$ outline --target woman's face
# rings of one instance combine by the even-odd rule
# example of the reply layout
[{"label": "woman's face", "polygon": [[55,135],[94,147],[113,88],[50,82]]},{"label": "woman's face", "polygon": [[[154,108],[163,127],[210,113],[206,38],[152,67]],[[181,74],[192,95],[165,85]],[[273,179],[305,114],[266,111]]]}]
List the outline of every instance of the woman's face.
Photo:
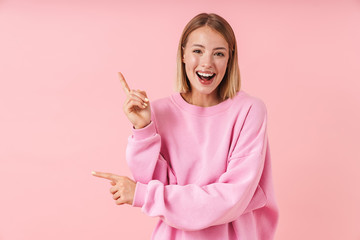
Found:
[{"label": "woman's face", "polygon": [[194,97],[194,93],[198,96],[203,94],[210,95],[215,98],[218,98],[216,89],[222,80],[225,74],[229,57],[229,48],[227,42],[220,33],[207,26],[203,26],[195,30],[188,36],[188,40],[184,50],[183,61],[185,65],[186,73],[191,85],[191,90]]}]

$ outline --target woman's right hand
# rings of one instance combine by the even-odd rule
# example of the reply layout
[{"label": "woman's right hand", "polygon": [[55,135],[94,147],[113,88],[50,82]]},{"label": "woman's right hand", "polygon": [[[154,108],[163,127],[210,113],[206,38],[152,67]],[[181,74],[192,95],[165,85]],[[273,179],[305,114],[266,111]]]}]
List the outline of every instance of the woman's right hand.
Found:
[{"label": "woman's right hand", "polygon": [[125,114],[136,130],[137,129],[142,128],[150,124],[151,118],[151,114],[150,103],[148,99],[145,91],[135,90],[130,89],[122,74],[119,72],[119,76],[123,89],[127,96],[123,108]]}]

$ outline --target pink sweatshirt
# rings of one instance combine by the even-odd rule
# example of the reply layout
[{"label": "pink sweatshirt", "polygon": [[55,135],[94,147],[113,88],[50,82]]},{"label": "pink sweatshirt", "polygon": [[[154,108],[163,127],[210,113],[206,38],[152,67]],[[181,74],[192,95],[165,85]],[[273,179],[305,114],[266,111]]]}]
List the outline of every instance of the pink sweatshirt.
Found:
[{"label": "pink sweatshirt", "polygon": [[278,210],[274,194],[271,171],[270,154],[267,133],[267,110],[263,101],[248,94],[241,90],[233,99],[228,99],[215,106],[207,107],[201,107],[189,104],[181,97],[180,93],[175,93],[168,97],[151,102],[152,120],[149,125],[141,129],[133,129],[133,134],[128,139],[128,145],[126,151],[126,158],[134,178],[137,182],[134,199],[133,206],[140,207],[146,215],[160,218],[151,239],[162,240],[212,239],[221,240],[233,239],[256,240],[273,240],[278,218]]}]

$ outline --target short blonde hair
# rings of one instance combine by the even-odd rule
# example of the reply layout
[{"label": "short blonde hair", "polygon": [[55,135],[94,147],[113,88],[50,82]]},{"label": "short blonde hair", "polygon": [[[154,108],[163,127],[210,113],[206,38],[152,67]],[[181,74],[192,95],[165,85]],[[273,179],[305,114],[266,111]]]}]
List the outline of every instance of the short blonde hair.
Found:
[{"label": "short blonde hair", "polygon": [[177,73],[176,90],[182,93],[185,93],[191,91],[190,83],[188,79],[186,74],[185,65],[182,60],[184,52],[183,48],[185,47],[190,33],[199,28],[205,26],[207,26],[220,33],[224,38],[227,42],[229,46],[229,57],[225,74],[223,79],[218,87],[218,93],[221,99],[223,100],[234,97],[240,89],[240,73],[238,64],[237,47],[235,35],[229,23],[223,18],[216,14],[212,13],[209,14],[205,13],[201,13],[194,17],[185,27],[183,31],[179,42],[177,54]]}]

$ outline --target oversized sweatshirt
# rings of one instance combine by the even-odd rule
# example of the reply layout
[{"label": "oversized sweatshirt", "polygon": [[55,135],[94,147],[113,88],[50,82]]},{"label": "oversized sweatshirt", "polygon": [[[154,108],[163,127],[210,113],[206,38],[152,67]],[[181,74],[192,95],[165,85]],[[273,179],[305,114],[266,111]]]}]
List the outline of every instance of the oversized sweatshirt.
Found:
[{"label": "oversized sweatshirt", "polygon": [[271,169],[271,162],[267,131],[267,110],[263,101],[241,90],[235,96],[211,107],[201,107],[187,103],[178,92],[168,97],[151,102],[151,123],[142,129],[133,129],[126,150],[126,159],[136,183],[133,207],[141,207],[142,212],[151,217],[158,217],[159,221],[152,235],[152,239],[159,240],[191,240],[195,239],[220,240],[270,240],[274,238],[278,217],[278,210],[274,194]]}]

